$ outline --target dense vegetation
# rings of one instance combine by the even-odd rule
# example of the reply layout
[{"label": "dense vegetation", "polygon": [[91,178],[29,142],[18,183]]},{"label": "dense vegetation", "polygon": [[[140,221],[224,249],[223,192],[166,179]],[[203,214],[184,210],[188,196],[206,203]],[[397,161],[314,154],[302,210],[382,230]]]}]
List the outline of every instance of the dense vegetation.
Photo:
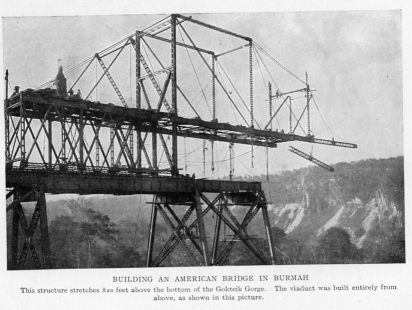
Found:
[{"label": "dense vegetation", "polygon": [[273,202],[277,204],[283,204],[300,199],[301,192],[299,190],[302,185],[302,178],[304,178],[306,186],[311,186],[309,190],[318,192],[316,196],[324,196],[324,191],[329,180],[334,179],[339,186],[343,200],[349,200],[358,197],[364,202],[370,200],[378,188],[382,188],[385,192],[398,206],[403,207],[404,203],[404,172],[403,157],[394,157],[385,159],[371,159],[348,163],[344,162],[334,165],[335,172],[331,173],[323,169],[313,166],[290,171],[284,171],[275,175],[270,175],[268,182],[266,176],[254,177],[245,177],[239,178],[245,180],[259,180],[266,186],[265,191],[268,197],[271,197]]}]

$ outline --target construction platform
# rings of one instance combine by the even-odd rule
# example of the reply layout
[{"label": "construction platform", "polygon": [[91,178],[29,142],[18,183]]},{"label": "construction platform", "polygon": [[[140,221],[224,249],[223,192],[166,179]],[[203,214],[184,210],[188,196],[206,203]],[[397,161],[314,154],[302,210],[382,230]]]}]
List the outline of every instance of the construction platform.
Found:
[{"label": "construction platform", "polygon": [[208,193],[231,192],[235,193],[240,192],[257,192],[261,190],[261,184],[258,182],[251,182],[220,180],[198,179],[182,176],[156,176],[124,174],[98,173],[66,173],[50,172],[46,170],[26,169],[14,168],[6,171],[6,187],[13,188],[17,186],[29,187],[35,184],[44,186],[45,192],[53,194],[73,193],[85,195],[96,194],[130,195],[133,194],[150,194],[193,193],[196,189],[202,192]]}]

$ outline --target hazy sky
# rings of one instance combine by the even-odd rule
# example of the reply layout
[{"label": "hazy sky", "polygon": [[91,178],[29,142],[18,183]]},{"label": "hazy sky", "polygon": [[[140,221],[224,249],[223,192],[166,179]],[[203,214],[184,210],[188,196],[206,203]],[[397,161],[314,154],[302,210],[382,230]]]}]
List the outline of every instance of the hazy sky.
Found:
[{"label": "hazy sky", "polygon": [[[359,149],[346,149],[321,146],[306,144],[292,144],[328,163],[403,155],[402,124],[402,68],[401,11],[342,11],[333,12],[226,14],[188,14],[198,19],[251,37],[291,71],[301,78],[308,72],[311,88],[316,89],[315,98],[327,125],[324,124],[317,109],[313,106],[313,130],[317,137],[341,139],[358,144]],[[159,15],[125,15],[121,16],[45,17],[3,18],[4,67],[9,69],[11,83],[25,88],[38,86],[56,75],[57,58],[62,58],[67,69],[137,30],[145,27],[163,17]],[[247,104],[249,99],[247,53],[246,48],[222,58],[221,62]],[[185,50],[181,48],[178,61],[185,67],[178,72],[179,83],[201,112],[202,118],[211,119]],[[221,52],[245,43],[240,40],[234,40],[222,35],[216,35],[185,24],[197,45]],[[266,88],[267,76],[259,71],[259,65],[255,60],[254,65],[255,110],[256,118],[262,126],[268,121],[268,107]],[[308,162],[288,153],[286,143],[269,152],[271,172],[305,166]],[[129,69],[130,51],[128,46],[119,65],[112,73],[128,100],[135,94],[130,91],[130,75],[134,76],[134,71]],[[265,149],[256,150],[255,167],[251,170],[250,153],[236,160],[235,169],[236,174],[266,173]],[[283,92],[303,86],[265,58],[264,59],[275,80]],[[241,124],[241,118],[233,115],[233,110],[218,88],[218,120]],[[206,93],[206,101],[210,101],[211,88],[207,81],[210,75],[195,52],[190,55]],[[116,97],[111,88],[102,86],[97,95],[100,102],[114,101]],[[201,171],[201,151],[190,154],[188,161],[194,171]],[[228,146],[222,143],[217,146],[218,160],[227,159]],[[183,115],[190,116],[188,107],[182,101],[179,111]],[[222,161],[220,176],[227,175],[228,161]],[[169,56],[167,45],[159,53],[163,60],[167,60]],[[235,155],[247,152],[251,147],[238,146]],[[192,143],[187,146],[188,151],[198,148],[198,144]],[[68,75],[69,86],[76,77]],[[94,68],[89,78],[93,80],[95,72]],[[180,157],[180,166],[184,165],[183,157]],[[179,154],[183,152],[183,146],[181,142]],[[234,93],[234,89],[229,86],[229,91]]]}]

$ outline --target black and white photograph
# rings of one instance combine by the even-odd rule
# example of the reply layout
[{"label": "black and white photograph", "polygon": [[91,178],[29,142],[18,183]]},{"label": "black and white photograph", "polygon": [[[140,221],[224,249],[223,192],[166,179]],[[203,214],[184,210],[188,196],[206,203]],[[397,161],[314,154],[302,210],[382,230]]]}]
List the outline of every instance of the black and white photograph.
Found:
[{"label": "black and white photograph", "polygon": [[[102,275],[109,273],[112,282],[135,282],[145,285],[156,275],[156,282],[168,282],[157,267],[173,273],[174,281],[203,282],[230,281],[231,286],[203,288],[213,302],[262,303],[285,290],[299,294],[325,290],[305,283],[313,278],[302,270],[328,272],[367,268],[406,268],[408,261],[405,244],[407,227],[405,219],[405,127],[403,13],[402,9],[294,10],[191,12],[177,7],[175,11],[154,13],[125,12],[121,14],[21,14],[2,17],[2,59],[4,118],[2,139],[4,148],[3,223],[5,270],[7,277],[24,277],[24,273],[46,277],[46,273]],[[341,278],[330,278],[329,290],[354,294],[358,291],[393,294],[403,290],[389,280],[350,286]],[[172,297],[164,296],[160,287],[155,296],[148,298],[159,307],[191,300],[191,307],[206,307],[195,288],[182,289],[166,287],[166,292],[183,293]],[[55,297],[65,292],[36,281],[38,289],[16,283],[20,295],[51,294]],[[89,287],[88,296],[104,293],[130,293],[130,287],[117,287],[113,290]],[[272,280],[280,286],[252,287],[255,282]],[[136,277],[117,276],[115,270],[140,276]],[[219,276],[227,271],[235,271],[234,276]],[[234,286],[249,280],[250,286]]]}]

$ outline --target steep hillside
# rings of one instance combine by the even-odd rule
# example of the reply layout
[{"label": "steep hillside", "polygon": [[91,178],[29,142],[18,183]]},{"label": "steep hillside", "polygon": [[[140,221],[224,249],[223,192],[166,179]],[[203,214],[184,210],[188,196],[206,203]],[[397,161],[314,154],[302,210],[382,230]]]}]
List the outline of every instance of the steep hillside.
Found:
[{"label": "steep hillside", "polygon": [[366,240],[373,237],[373,232],[378,226],[383,229],[403,228],[404,211],[403,166],[403,157],[375,160],[367,160],[354,163],[340,163],[335,166],[335,173],[329,173],[317,167],[312,167],[284,173],[270,178],[269,182],[265,184],[265,189],[273,204],[274,225],[284,230],[289,237],[306,241],[312,241],[331,227],[340,227],[348,231],[352,241],[361,248]]},{"label": "steep hillside", "polygon": [[[377,262],[391,260],[390,258],[374,257],[373,247],[381,247],[380,252],[385,251],[384,247],[395,244],[400,245],[395,249],[389,250],[396,256],[392,261],[404,261],[404,190],[403,157],[376,160],[372,159],[353,163],[340,163],[335,166],[335,173],[330,173],[317,167],[311,167],[270,176],[269,181],[262,179],[267,197],[271,204],[271,218],[272,224],[286,233],[286,239],[296,241],[309,246],[316,246],[324,234],[332,228],[338,228],[347,233],[352,244],[358,249],[368,249],[371,257],[363,257],[364,262]],[[255,225],[254,229],[263,235],[262,228]]]}]

